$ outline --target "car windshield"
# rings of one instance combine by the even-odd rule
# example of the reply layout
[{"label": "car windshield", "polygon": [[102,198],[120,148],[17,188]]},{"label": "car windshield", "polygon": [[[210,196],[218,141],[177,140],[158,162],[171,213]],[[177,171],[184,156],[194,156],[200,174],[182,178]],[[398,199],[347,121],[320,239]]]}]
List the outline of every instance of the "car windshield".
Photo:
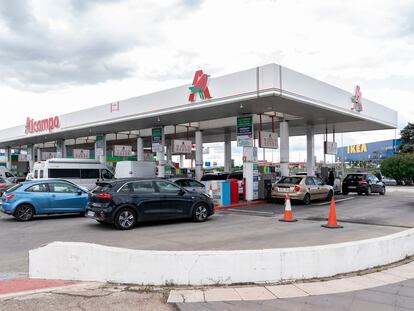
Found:
[{"label": "car windshield", "polygon": [[95,193],[107,192],[111,190],[113,186],[111,183],[97,183],[97,186],[90,192]]},{"label": "car windshield", "polygon": [[16,190],[22,186],[24,184],[18,184],[13,186],[7,190],[6,189],[6,193],[10,193]]},{"label": "car windshield", "polygon": [[227,180],[227,178],[229,174],[227,173],[223,173],[218,175],[216,180]]},{"label": "car windshield", "polygon": [[347,175],[346,180],[354,181],[358,181],[363,179],[364,177],[364,175],[360,174],[349,174],[351,175]]},{"label": "car windshield", "polygon": [[285,177],[281,179],[278,183],[279,184],[294,184],[296,185],[300,183],[302,179],[301,177]]}]

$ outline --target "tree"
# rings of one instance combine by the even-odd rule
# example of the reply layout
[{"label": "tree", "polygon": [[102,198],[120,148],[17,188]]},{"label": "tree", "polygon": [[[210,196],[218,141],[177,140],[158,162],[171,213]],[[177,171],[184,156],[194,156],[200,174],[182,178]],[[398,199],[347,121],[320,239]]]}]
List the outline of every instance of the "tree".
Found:
[{"label": "tree", "polygon": [[381,172],[384,176],[393,178],[399,182],[403,181],[411,183],[414,179],[414,153],[399,153],[389,158],[384,160],[381,165]]},{"label": "tree", "polygon": [[401,135],[401,140],[400,151],[404,153],[413,153],[414,151],[414,123],[407,123],[409,124],[403,128],[400,133]]}]

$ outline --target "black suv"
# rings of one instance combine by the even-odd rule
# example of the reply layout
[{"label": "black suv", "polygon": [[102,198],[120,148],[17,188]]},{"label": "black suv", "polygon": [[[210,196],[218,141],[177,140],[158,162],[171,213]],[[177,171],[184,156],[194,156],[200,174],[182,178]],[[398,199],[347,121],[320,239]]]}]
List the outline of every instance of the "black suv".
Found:
[{"label": "black suv", "polygon": [[356,192],[359,194],[364,194],[369,195],[372,193],[378,193],[381,195],[385,195],[386,189],[385,184],[381,181],[375,176],[371,174],[367,173],[351,173],[346,176],[342,183],[342,192],[345,196],[350,192]]},{"label": "black suv", "polygon": [[86,211],[86,216],[94,219],[101,223],[113,223],[117,229],[126,230],[133,228],[137,222],[152,221],[164,219],[189,218],[196,222],[203,222],[210,216],[214,214],[214,207],[213,202],[208,194],[192,192],[186,190],[170,181],[157,179],[119,179],[114,181],[98,183],[96,188],[89,195],[89,202]]}]

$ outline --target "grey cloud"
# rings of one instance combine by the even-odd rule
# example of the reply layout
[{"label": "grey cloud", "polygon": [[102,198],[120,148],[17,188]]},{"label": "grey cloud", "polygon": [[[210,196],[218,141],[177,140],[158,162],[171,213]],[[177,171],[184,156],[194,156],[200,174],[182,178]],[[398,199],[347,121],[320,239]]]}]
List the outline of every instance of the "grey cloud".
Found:
[{"label": "grey cloud", "polygon": [[[81,32],[57,33],[51,30],[49,26],[36,19],[32,13],[31,2],[20,0],[22,1],[0,1],[0,25],[3,24],[3,30],[0,30],[0,69],[2,73],[1,79],[6,83],[14,87],[35,90],[42,90],[62,85],[79,84],[90,84],[102,82],[112,79],[121,79],[132,75],[131,67],[127,64],[116,59],[117,55],[127,51],[139,43],[137,39],[126,35],[115,35],[101,33],[97,30]],[[71,26],[81,29],[83,25],[76,24]],[[95,3],[110,2],[94,0]]]},{"label": "grey cloud", "polygon": [[203,4],[204,0],[181,0],[182,5],[184,5],[184,6],[192,9],[196,9],[200,7]]}]

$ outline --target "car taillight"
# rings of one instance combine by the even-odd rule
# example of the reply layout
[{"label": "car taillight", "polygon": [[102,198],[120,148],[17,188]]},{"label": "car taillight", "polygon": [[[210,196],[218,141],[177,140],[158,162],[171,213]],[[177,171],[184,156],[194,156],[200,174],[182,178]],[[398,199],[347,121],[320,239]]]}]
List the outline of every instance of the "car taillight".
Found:
[{"label": "car taillight", "polygon": [[111,200],[111,198],[112,198],[110,193],[104,192],[100,193],[97,195],[97,197],[102,199]]},{"label": "car taillight", "polygon": [[366,183],[368,182],[364,179],[360,180],[357,182],[361,184],[362,183]]},{"label": "car taillight", "polygon": [[8,194],[6,197],[6,201],[8,201],[14,198],[14,194]]},{"label": "car taillight", "polygon": [[294,192],[300,192],[301,189],[300,186],[295,186],[294,188]]},{"label": "car taillight", "polygon": [[6,188],[8,186],[5,184],[0,184],[0,188]]}]

